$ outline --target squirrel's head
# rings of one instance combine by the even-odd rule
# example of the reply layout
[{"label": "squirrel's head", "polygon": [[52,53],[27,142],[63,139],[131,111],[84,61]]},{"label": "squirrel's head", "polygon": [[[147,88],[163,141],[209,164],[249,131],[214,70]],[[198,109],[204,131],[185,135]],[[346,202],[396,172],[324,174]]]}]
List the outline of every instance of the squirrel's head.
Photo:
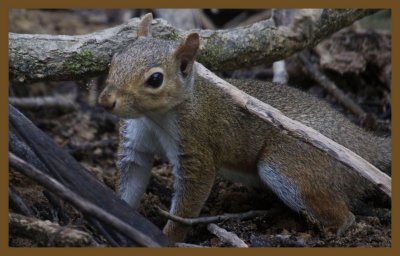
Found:
[{"label": "squirrel's head", "polygon": [[106,86],[99,98],[99,104],[111,112],[123,118],[136,118],[151,113],[164,113],[172,109],[189,97],[192,90],[194,73],[193,66],[199,47],[199,37],[197,33],[193,33],[188,35],[179,43],[153,38],[150,35],[150,29],[152,18],[152,14],[147,14],[141,21],[138,28],[138,39],[121,52],[114,55],[112,59],[108,79],[107,77]]}]

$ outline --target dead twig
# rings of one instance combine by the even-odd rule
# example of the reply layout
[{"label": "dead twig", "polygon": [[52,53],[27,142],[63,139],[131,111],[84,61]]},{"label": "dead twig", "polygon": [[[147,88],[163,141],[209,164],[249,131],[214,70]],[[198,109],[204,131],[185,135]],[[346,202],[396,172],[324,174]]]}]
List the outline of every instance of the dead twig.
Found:
[{"label": "dead twig", "polygon": [[10,97],[8,102],[18,108],[25,109],[33,110],[40,109],[58,109],[63,111],[68,112],[76,110],[77,104],[74,100],[69,97],[59,96],[48,96],[44,97],[22,97],[24,98]]},{"label": "dead twig", "polygon": [[131,239],[138,242],[140,245],[150,247],[159,247],[161,245],[151,239],[145,234],[141,232],[112,215],[70,190],[60,183],[37,169],[11,153],[9,153],[10,166],[14,169],[29,177],[59,196],[64,200],[69,202],[85,214],[89,215],[101,220],[122,233],[126,235]]},{"label": "dead twig", "polygon": [[234,247],[243,248],[247,248],[249,247],[243,240],[238,237],[235,233],[229,232],[226,230],[213,223],[209,223],[211,224],[208,224],[207,229],[213,234],[217,236],[220,240],[233,246]]},{"label": "dead twig", "polygon": [[207,217],[189,218],[185,218],[174,215],[167,212],[159,208],[157,208],[159,212],[162,216],[166,217],[171,220],[187,225],[206,224],[206,223],[219,222],[232,219],[246,219],[254,217],[263,215],[270,214],[276,211],[277,210],[260,210],[250,211],[242,213],[229,213],[221,215]]},{"label": "dead twig", "polygon": [[29,238],[30,239],[40,244],[52,246],[69,247],[75,247],[98,246],[98,245],[90,234],[80,230],[74,229],[70,227],[63,227],[56,223],[51,222],[47,220],[45,221],[37,219],[32,217],[28,217],[18,214],[13,213],[9,213],[9,219],[10,233]]},{"label": "dead twig", "polygon": [[364,159],[350,150],[323,135],[314,129],[294,120],[289,118],[284,115],[277,109],[245,93],[226,81],[217,76],[200,63],[196,63],[197,74],[201,77],[209,81],[229,95],[236,104],[241,107],[270,124],[285,132],[290,136],[299,139],[304,142],[310,144],[334,158],[352,169],[381,189],[384,193],[391,197],[391,179],[388,175],[384,173]]},{"label": "dead twig", "polygon": [[207,246],[195,245],[197,244],[181,243],[175,243],[176,248],[177,247],[184,248],[211,248]]}]

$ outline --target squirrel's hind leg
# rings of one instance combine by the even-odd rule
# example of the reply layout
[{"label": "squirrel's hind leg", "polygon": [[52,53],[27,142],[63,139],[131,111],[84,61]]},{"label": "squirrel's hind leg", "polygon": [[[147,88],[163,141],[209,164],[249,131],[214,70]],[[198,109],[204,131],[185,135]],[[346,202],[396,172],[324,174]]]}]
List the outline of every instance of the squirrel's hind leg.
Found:
[{"label": "squirrel's hind leg", "polygon": [[[340,235],[350,226],[354,223],[355,217],[350,211],[340,191],[340,180],[336,181],[333,175],[326,172],[337,172],[336,168],[341,168],[330,163],[331,160],[316,151],[305,150],[297,151],[302,147],[294,144],[292,148],[287,143],[283,149],[280,145],[273,145],[269,144],[268,149],[264,150],[258,164],[258,173],[263,184],[280,198],[286,205],[296,212],[304,214],[311,223],[316,223],[323,231],[333,231]],[[339,171],[336,175],[340,175]]]}]

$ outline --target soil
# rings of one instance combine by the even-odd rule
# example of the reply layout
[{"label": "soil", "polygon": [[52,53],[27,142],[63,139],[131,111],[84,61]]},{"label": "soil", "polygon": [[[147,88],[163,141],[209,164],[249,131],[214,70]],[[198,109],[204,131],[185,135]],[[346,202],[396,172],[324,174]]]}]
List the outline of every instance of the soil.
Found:
[{"label": "soil", "polygon": [[[256,217],[245,220],[230,220],[216,223],[221,227],[236,234],[251,247],[391,247],[391,208],[389,203],[378,195],[366,201],[364,211],[356,216],[356,222],[344,235],[324,234],[286,207],[272,194],[251,190],[238,183],[232,183],[218,177],[210,196],[201,213],[202,216],[212,216],[227,213],[238,213],[253,210],[271,210],[271,214]],[[69,152],[84,166],[109,187],[117,191],[119,174],[115,165],[118,142],[118,119],[106,113],[95,102],[96,96],[103,86],[104,76],[81,81],[35,83],[31,85],[11,85],[11,94],[15,96],[41,96],[67,92],[77,94],[77,110],[71,112],[43,109],[23,111],[36,125],[54,139],[56,143]],[[379,57],[379,63],[372,65],[373,61],[371,56],[364,58],[365,66],[343,71],[341,66],[335,63],[325,64],[324,69],[332,79],[346,85],[342,89],[368,112],[377,116],[381,126],[379,132],[387,134],[390,130],[390,77],[386,66],[390,64],[390,46]],[[10,31],[21,33],[81,34],[117,25],[121,21],[116,18],[118,10],[111,11],[101,10],[12,10],[10,14]],[[37,218],[57,222],[61,225],[69,225],[92,233],[99,243],[108,246],[105,241],[86,223],[81,214],[68,205],[63,206],[63,212],[55,211],[42,187],[18,173],[11,170],[10,181]],[[167,222],[157,211],[157,207],[168,210],[171,201],[173,178],[169,164],[157,160],[153,169],[150,184],[139,209],[140,213],[161,228]],[[330,102],[357,123],[357,118],[348,113],[304,74],[294,56],[288,62],[288,70],[292,78],[291,82],[303,89]],[[204,246],[221,247],[229,246],[210,233],[205,224],[195,225],[190,233],[187,242]],[[254,68],[225,74],[231,76],[270,79],[271,69],[270,64]],[[49,246],[16,234],[10,234],[9,245],[26,247]],[[348,30],[341,38],[354,35],[354,30]],[[390,36],[386,32],[382,44],[390,41]],[[325,49],[318,52],[328,51],[331,46],[325,42]],[[352,47],[349,51],[357,52],[356,47]],[[88,90],[92,86],[96,90]],[[389,60],[383,58],[389,55]],[[359,56],[364,52],[358,52]]]}]

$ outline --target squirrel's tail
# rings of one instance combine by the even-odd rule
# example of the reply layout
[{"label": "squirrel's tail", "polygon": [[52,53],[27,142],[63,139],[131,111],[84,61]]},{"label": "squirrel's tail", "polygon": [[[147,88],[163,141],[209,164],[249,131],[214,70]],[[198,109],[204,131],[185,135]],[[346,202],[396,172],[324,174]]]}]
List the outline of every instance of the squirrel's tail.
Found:
[{"label": "squirrel's tail", "polygon": [[391,171],[392,153],[391,137],[389,136],[387,137],[381,137],[377,143],[379,146],[379,157],[377,160],[376,167],[383,171],[384,172],[389,175],[391,175]]}]

